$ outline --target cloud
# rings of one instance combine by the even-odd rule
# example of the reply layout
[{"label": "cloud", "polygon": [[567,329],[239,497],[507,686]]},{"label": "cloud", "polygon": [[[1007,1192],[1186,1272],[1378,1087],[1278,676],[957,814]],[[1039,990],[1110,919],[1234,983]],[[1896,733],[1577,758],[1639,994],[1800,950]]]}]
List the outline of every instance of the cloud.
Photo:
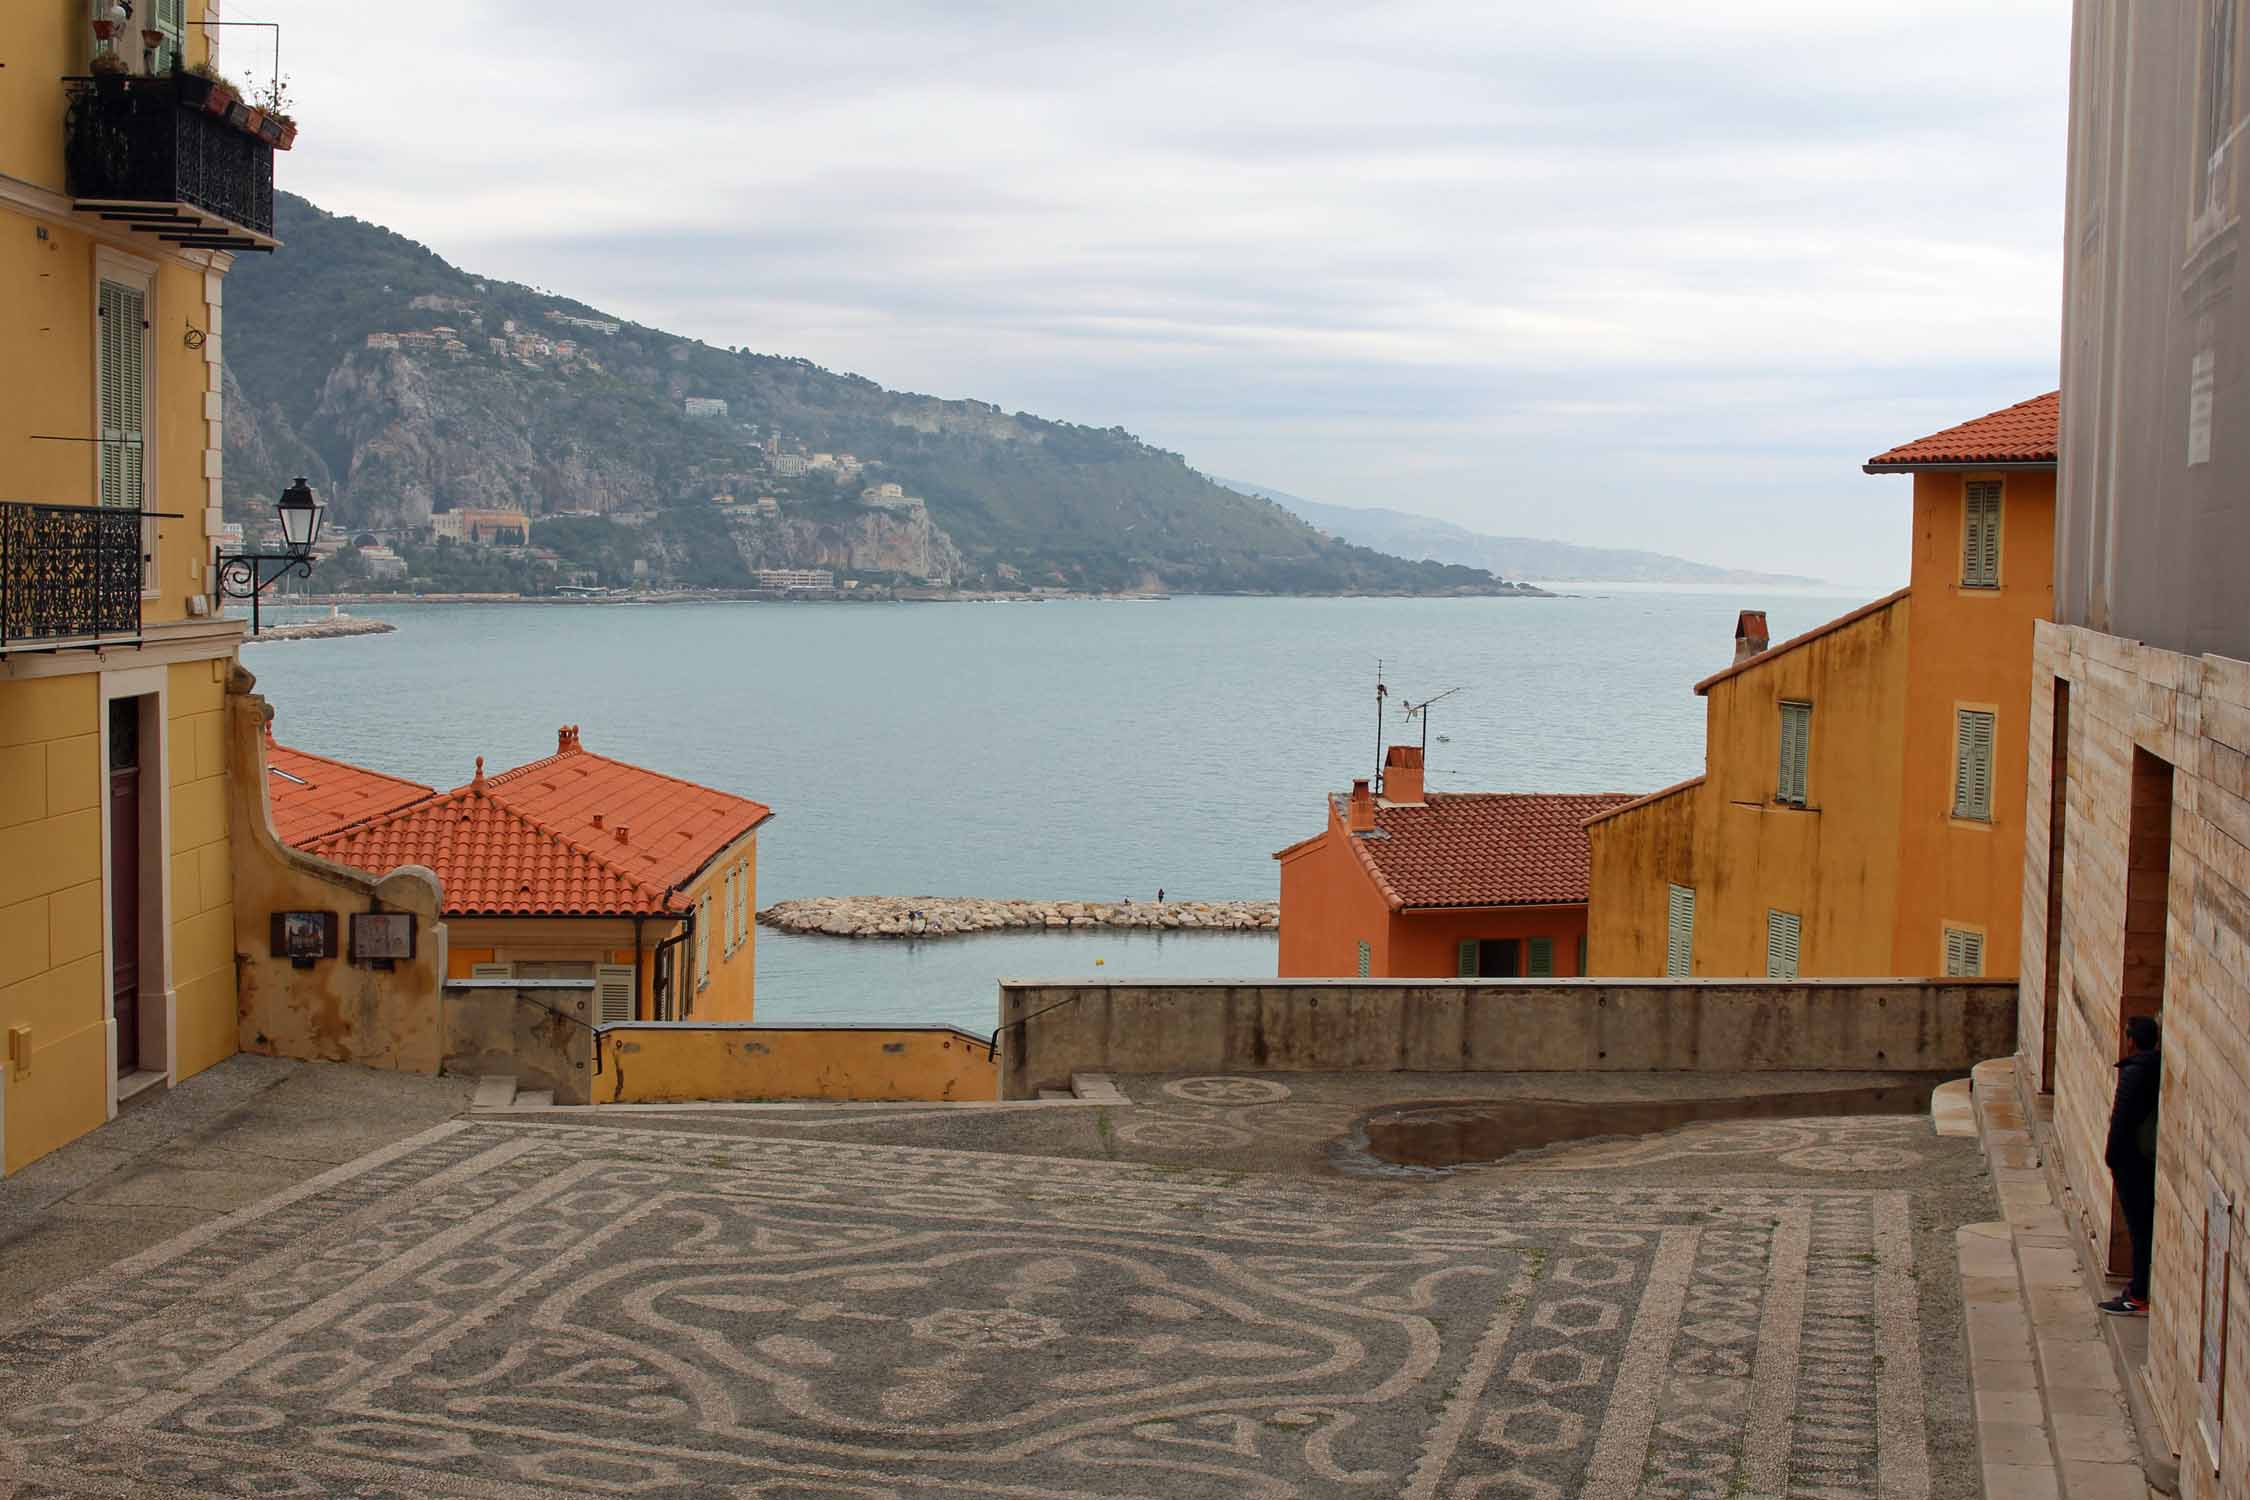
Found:
[{"label": "cloud", "polygon": [[[902,3],[627,9],[581,0],[398,0],[372,28],[347,6],[270,0],[250,18],[281,20],[304,129],[281,180],[326,206],[389,224],[472,269],[531,282],[709,342],[796,354],[896,385],[1135,431],[1207,468],[1340,503],[1386,504],[1489,530],[1631,546],[1878,584],[1904,573],[1904,499],[1856,466],[1877,449],[2052,387],[2057,358],[2066,20],[2035,0],[1770,4],[1761,0],[1233,5]],[[230,63],[248,69],[262,43],[229,39]]]}]

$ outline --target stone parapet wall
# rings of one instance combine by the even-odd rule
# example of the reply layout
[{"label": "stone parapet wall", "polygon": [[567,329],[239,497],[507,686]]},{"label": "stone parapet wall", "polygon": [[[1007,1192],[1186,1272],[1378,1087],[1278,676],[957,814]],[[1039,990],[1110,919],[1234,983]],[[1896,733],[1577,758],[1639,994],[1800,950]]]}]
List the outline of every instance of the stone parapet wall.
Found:
[{"label": "stone parapet wall", "polygon": [[1067,1088],[1076,1073],[1363,1071],[1766,1071],[1773,1070],[1958,1071],[2015,1049],[2016,984],[2007,980],[1852,980],[1769,983],[1712,980],[1420,981],[1279,980],[1262,982],[1002,981],[1002,1098],[1031,1098],[1042,1089]]},{"label": "stone parapet wall", "polygon": [[[2149,1370],[2150,1399],[2182,1463],[2183,1496],[2243,1495],[2250,1450],[2242,1373],[2250,1368],[2250,1285],[2241,1219],[2250,1190],[2250,951],[2250,662],[2177,654],[2077,627],[2042,624],[2036,644],[2026,845],[2020,1075],[2053,1094],[2053,1141],[2080,1211],[2076,1227],[2106,1260],[2118,1245],[2109,1175],[2103,1157],[2128,985],[2151,954],[2130,954],[2127,936],[2135,749],[2160,757],[2173,768],[2162,999],[2165,1064],[2158,1157],[2159,1193]],[[2218,1485],[2199,1433],[2205,1210],[2214,1186],[2234,1205],[2228,1403]],[[2051,736],[2058,678],[2068,683],[2061,919],[2052,995],[2048,979],[2050,789],[2056,772]],[[2055,1059],[2051,1075],[2039,1072],[2048,1050]]]}]

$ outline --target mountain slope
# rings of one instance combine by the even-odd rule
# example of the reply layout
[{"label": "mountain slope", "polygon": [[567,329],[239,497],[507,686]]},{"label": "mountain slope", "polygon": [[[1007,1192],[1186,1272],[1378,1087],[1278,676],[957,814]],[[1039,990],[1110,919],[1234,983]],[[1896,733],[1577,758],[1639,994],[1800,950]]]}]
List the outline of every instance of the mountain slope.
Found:
[{"label": "mountain slope", "polygon": [[1405,557],[1426,558],[1484,569],[1512,578],[1547,581],[1696,583],[1795,586],[1817,584],[1820,580],[1800,576],[1728,569],[1649,551],[1582,546],[1543,539],[1483,534],[1444,521],[1389,509],[1349,507],[1311,501],[1262,486],[1224,479],[1217,482],[1281,505],[1309,523],[1345,541]]},{"label": "mountain slope", "polygon": [[326,490],[338,522],[353,528],[411,527],[458,505],[621,516],[637,528],[624,545],[604,527],[604,555],[648,554],[661,574],[696,583],[746,581],[750,566],[808,565],[952,577],[956,582],[1220,592],[1491,591],[1502,586],[1481,569],[1391,557],[1323,536],[1279,505],[1214,484],[1180,460],[1121,431],[1058,423],[980,403],[901,393],[797,359],[718,348],[612,318],[567,298],[465,272],[395,233],[277,193],[278,255],[245,258],[228,277],[226,486],[230,505],[254,514],[298,471]]}]

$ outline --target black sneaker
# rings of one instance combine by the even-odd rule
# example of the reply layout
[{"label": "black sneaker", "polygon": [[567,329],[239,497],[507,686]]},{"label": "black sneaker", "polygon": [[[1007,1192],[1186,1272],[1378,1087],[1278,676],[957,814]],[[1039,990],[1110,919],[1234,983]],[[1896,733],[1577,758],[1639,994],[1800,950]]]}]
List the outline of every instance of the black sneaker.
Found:
[{"label": "black sneaker", "polygon": [[2131,1316],[2145,1316],[2150,1308],[2146,1299],[2133,1297],[2130,1293],[2122,1292],[2111,1299],[2098,1304],[2099,1310],[2109,1314]]}]

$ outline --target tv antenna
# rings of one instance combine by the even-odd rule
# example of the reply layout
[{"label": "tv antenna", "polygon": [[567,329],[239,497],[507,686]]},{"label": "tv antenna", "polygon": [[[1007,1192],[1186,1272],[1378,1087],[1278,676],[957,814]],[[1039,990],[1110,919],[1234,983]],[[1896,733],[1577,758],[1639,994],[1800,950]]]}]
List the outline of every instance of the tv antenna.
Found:
[{"label": "tv antenna", "polygon": [[1384,760],[1384,716],[1388,690],[1383,680],[1383,661],[1378,657],[1375,690],[1376,723],[1374,769],[1372,788],[1379,795],[1382,788],[1382,771]]},{"label": "tv antenna", "polygon": [[1419,718],[1421,722],[1421,746],[1426,756],[1429,733],[1429,709],[1435,704],[1466,690],[1465,686],[1457,686],[1424,700],[1420,703],[1405,702],[1403,706],[1405,715],[1409,721]]}]

